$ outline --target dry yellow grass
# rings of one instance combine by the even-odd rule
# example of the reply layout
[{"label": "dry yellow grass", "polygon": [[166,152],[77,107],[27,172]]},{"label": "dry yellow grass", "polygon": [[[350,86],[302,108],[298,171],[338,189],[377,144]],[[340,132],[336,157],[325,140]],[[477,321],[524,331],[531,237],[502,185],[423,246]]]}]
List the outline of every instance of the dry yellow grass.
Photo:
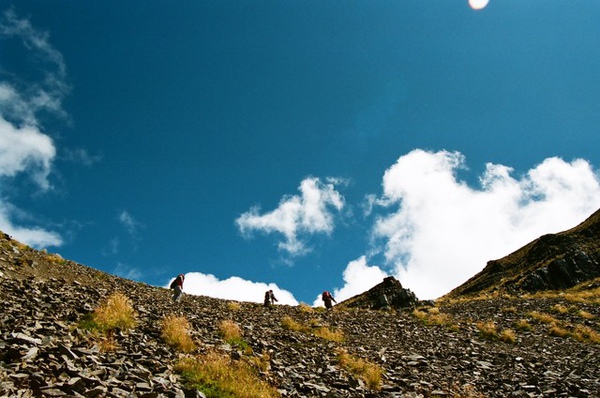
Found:
[{"label": "dry yellow grass", "polygon": [[498,338],[497,332],[496,325],[493,321],[489,321],[485,322],[481,321],[476,324],[476,326],[480,335],[485,338],[487,339],[494,340],[494,339]]},{"label": "dry yellow grass", "polygon": [[381,387],[383,371],[381,367],[364,359],[352,356],[346,350],[338,350],[338,359],[340,366],[356,377],[361,378],[369,389],[374,390],[379,390]]},{"label": "dry yellow grass", "polygon": [[417,309],[413,310],[412,314],[418,319],[428,326],[435,325],[439,325],[447,327],[451,330],[458,331],[459,329],[458,325],[454,321],[454,320],[449,314],[440,312],[440,309],[436,307],[432,307],[426,312],[423,310]]},{"label": "dry yellow grass", "polygon": [[304,331],[308,330],[299,323],[289,316],[284,316],[282,319],[282,326],[287,329],[292,331],[301,332],[306,332]]},{"label": "dry yellow grass", "polygon": [[331,329],[327,326],[321,325],[317,319],[312,319],[308,321],[308,325],[302,325],[289,316],[282,317],[282,326],[287,329],[293,331],[307,334],[311,334],[317,337],[336,342],[341,342],[345,339],[342,330]]},{"label": "dry yellow grass", "polygon": [[246,341],[242,337],[242,331],[239,325],[234,322],[230,320],[222,320],[219,325],[219,332],[224,341],[234,347],[235,347],[247,355],[251,355],[253,353],[252,349]]},{"label": "dry yellow grass", "polygon": [[109,335],[102,338],[100,338],[98,345],[100,351],[105,352],[110,352],[115,351],[118,347],[113,335],[109,333]]},{"label": "dry yellow grass", "polygon": [[109,296],[107,300],[98,307],[94,312],[94,320],[99,328],[104,331],[114,330],[114,329],[118,328],[122,330],[128,330],[136,326],[136,314],[129,299],[124,294],[117,292]]},{"label": "dry yellow grass", "polygon": [[161,336],[166,343],[177,350],[184,352],[190,352],[195,350],[196,346],[190,335],[190,323],[183,317],[173,315],[169,315],[164,317],[161,323]]},{"label": "dry yellow grass", "polygon": [[180,373],[185,384],[202,392],[209,398],[226,397],[249,398],[266,398],[279,397],[278,391],[259,377],[255,369],[244,361],[233,361],[229,357],[212,352],[204,356],[195,358],[187,357],[179,360],[174,369]]},{"label": "dry yellow grass", "polygon": [[569,309],[565,306],[561,304],[555,304],[551,309],[552,311],[560,314],[564,314],[569,312]]},{"label": "dry yellow grass", "polygon": [[578,313],[579,316],[585,319],[591,320],[596,318],[596,316],[584,310],[579,310]]},{"label": "dry yellow grass", "polygon": [[224,320],[219,323],[219,331],[222,338],[226,341],[241,338],[242,336],[241,328],[234,322],[230,320]]},{"label": "dry yellow grass", "polygon": [[418,309],[414,309],[416,310],[413,310],[412,315],[416,317],[418,319],[422,321],[424,321],[426,320],[428,316],[426,312]]},{"label": "dry yellow grass", "polygon": [[299,304],[299,309],[300,307],[301,312],[307,313],[311,313],[313,312],[313,308],[307,304],[302,302],[302,303]]},{"label": "dry yellow grass", "polygon": [[522,296],[527,299],[538,298],[555,298],[560,297],[570,302],[577,303],[600,304],[600,287],[590,288],[588,287],[598,285],[600,278],[596,278],[592,280],[584,282],[574,287],[569,289],[565,292],[549,291],[544,291]]},{"label": "dry yellow grass", "polygon": [[515,332],[511,329],[504,329],[499,335],[499,339],[504,342],[512,344],[516,343],[517,340]]},{"label": "dry yellow grass", "polygon": [[241,310],[241,305],[239,302],[233,301],[229,301],[227,304],[227,309],[230,311],[237,311]]},{"label": "dry yellow grass", "polygon": [[569,336],[570,336],[570,331],[562,327],[555,323],[550,325],[548,331],[549,335],[557,337],[565,338]]},{"label": "dry yellow grass", "polygon": [[341,330],[333,329],[333,330],[326,327],[319,327],[312,333],[316,336],[326,340],[337,342],[344,342],[344,335]]},{"label": "dry yellow grass", "polygon": [[600,334],[587,326],[581,325],[576,325],[575,329],[572,334],[573,338],[579,341],[587,341],[596,344],[600,344]]},{"label": "dry yellow grass", "polygon": [[247,358],[248,362],[257,369],[261,372],[266,372],[269,370],[270,366],[270,362],[271,358],[269,352],[265,351],[263,351],[260,355],[256,355],[248,357]]},{"label": "dry yellow grass", "polygon": [[529,316],[536,320],[536,321],[547,324],[554,324],[558,323],[558,320],[552,316],[548,314],[542,313],[535,311],[529,312]]},{"label": "dry yellow grass", "polygon": [[526,331],[528,331],[532,329],[532,327],[528,320],[524,319],[520,319],[520,320],[515,322],[514,326],[519,330]]}]

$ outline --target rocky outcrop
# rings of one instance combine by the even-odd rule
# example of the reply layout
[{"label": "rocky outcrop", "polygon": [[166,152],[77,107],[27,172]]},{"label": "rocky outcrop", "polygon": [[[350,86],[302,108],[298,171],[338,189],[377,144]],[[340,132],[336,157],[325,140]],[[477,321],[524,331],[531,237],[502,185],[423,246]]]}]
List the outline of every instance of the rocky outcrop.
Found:
[{"label": "rocky outcrop", "polygon": [[[160,321],[167,314],[184,315],[191,323],[192,337],[199,347],[192,355],[202,355],[209,350],[217,350],[239,361],[248,355],[269,357],[267,369],[260,376],[277,389],[282,397],[556,397],[560,396],[581,397],[600,396],[600,357],[597,344],[549,336],[545,325],[533,325],[531,330],[518,333],[516,343],[510,344],[481,337],[476,327],[477,322],[494,321],[499,330],[513,327],[514,323],[532,311],[549,311],[555,304],[572,305],[559,299],[501,299],[439,303],[437,311],[451,318],[454,326],[427,326],[408,310],[369,310],[339,306],[325,312],[281,305],[266,308],[260,304],[242,303],[233,307],[229,301],[185,294],[180,303],[173,303],[168,290],[118,278],[78,264],[26,248],[5,237],[0,243],[0,397],[201,397],[200,393],[186,388],[173,365],[182,354],[173,351],[161,339]],[[102,300],[115,291],[124,292],[132,301],[139,322],[132,331],[114,333],[115,349],[103,350],[79,324]],[[384,372],[380,390],[370,390],[361,379],[345,371],[338,362],[336,352],[340,349],[380,366]],[[243,337],[254,353],[239,353],[220,338],[217,327],[222,320],[232,320],[243,329]],[[343,331],[344,341],[336,342],[282,327],[284,317],[290,317],[303,324]],[[596,317],[582,321],[575,311],[555,315],[560,322],[581,323],[597,331],[598,305],[577,304],[578,309]],[[383,284],[395,287],[400,283],[389,280]]]},{"label": "rocky outcrop", "polygon": [[511,254],[501,259],[490,261],[482,271],[451,292],[447,297],[456,297],[469,294],[477,294],[481,292],[504,291],[514,294],[521,292],[533,292],[545,290],[555,290],[568,288],[600,276],[600,209],[582,223],[574,228],[557,234],[550,234],[544,235]]},{"label": "rocky outcrop", "polygon": [[340,304],[347,308],[357,308],[378,310],[381,309],[399,309],[412,307],[416,306],[419,301],[416,296],[411,290],[403,288],[401,283],[394,276],[384,278],[382,283],[375,286],[366,292],[351,298]]}]

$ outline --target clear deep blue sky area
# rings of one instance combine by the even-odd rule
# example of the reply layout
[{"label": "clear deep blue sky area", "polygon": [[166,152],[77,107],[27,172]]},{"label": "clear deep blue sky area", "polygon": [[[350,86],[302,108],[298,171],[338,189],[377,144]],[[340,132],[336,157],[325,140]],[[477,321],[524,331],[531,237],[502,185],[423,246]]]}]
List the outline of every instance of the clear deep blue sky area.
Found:
[{"label": "clear deep blue sky area", "polygon": [[543,234],[562,231],[578,224],[600,207],[600,0],[491,0],[483,9],[466,0],[222,1],[84,1],[0,0],[0,229],[23,242],[97,269],[161,287],[181,272],[186,274],[185,293],[259,302],[265,290],[273,289],[283,304],[319,304],[318,295],[327,289],[341,300],[364,291],[392,274],[422,299],[440,297],[482,269],[489,260],[502,257]]}]

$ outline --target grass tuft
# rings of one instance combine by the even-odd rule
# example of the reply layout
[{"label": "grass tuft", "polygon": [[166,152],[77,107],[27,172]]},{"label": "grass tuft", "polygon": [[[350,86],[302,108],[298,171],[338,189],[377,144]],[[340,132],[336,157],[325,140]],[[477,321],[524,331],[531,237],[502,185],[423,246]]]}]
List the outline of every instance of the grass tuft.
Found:
[{"label": "grass tuft", "polygon": [[289,316],[284,316],[282,319],[282,326],[287,329],[292,331],[299,332],[306,332],[307,328],[304,327],[299,323]]},{"label": "grass tuft", "polygon": [[335,330],[337,329],[332,330],[327,327],[320,327],[313,331],[314,335],[323,339],[336,342],[343,342],[344,340],[344,335],[342,331],[340,330]]},{"label": "grass tuft", "polygon": [[107,300],[94,310],[93,319],[100,330],[104,331],[115,330],[115,329],[128,330],[134,328],[136,324],[136,314],[129,299],[123,293],[117,292],[109,296]]},{"label": "grass tuft", "polygon": [[493,321],[489,321],[485,322],[479,321],[476,325],[477,328],[481,337],[485,338],[489,340],[494,340],[498,338],[497,329],[496,330],[496,325]]},{"label": "grass tuft", "polygon": [[440,312],[440,309],[436,307],[431,307],[427,311],[416,309],[411,313],[426,326],[439,325],[444,326],[452,330],[456,331],[459,329],[458,325],[454,322],[452,318],[449,314]]},{"label": "grass tuft", "polygon": [[136,323],[136,314],[132,307],[131,302],[124,294],[116,292],[112,294],[91,313],[86,315],[78,322],[78,327],[91,333],[93,339],[99,339],[99,349],[105,352],[113,351],[117,348],[117,344],[114,338],[115,332],[118,329],[126,331],[135,327]]},{"label": "grass tuft", "polygon": [[600,344],[600,334],[589,327],[581,325],[577,325],[574,330],[572,334],[573,338],[577,340],[582,342],[587,341],[596,344]]},{"label": "grass tuft", "polygon": [[356,377],[361,378],[369,389],[373,390],[377,390],[381,389],[382,377],[383,372],[381,367],[364,359],[352,356],[346,350],[340,350],[338,353],[338,359],[340,366]]},{"label": "grass tuft", "polygon": [[317,319],[312,319],[308,321],[308,325],[302,325],[289,316],[284,316],[282,319],[282,326],[289,330],[306,334],[311,334],[315,336],[329,341],[340,342],[344,341],[343,331],[335,329],[331,330],[329,327],[321,325]]},{"label": "grass tuft", "polygon": [[556,304],[552,307],[552,311],[553,311],[560,314],[565,314],[569,312],[569,309],[565,306],[561,304]]},{"label": "grass tuft", "polygon": [[190,388],[194,388],[200,391],[208,398],[270,398],[279,396],[277,390],[260,378],[255,369],[244,361],[234,361],[227,357],[217,353],[211,352],[204,356],[192,358],[188,357],[180,359],[175,366],[175,370],[180,373],[185,385]]},{"label": "grass tuft", "polygon": [[501,341],[511,344],[515,344],[517,340],[515,332],[511,329],[504,329],[499,335],[500,342]]},{"label": "grass tuft", "polygon": [[542,313],[535,311],[529,312],[529,316],[541,323],[550,324],[554,324],[558,323],[558,320],[552,316],[548,314]]},{"label": "grass tuft", "polygon": [[173,315],[169,315],[164,317],[161,323],[161,336],[166,343],[177,350],[184,352],[190,352],[195,350],[196,346],[189,333],[190,325],[186,318]]},{"label": "grass tuft", "polygon": [[240,350],[245,354],[248,355],[252,354],[252,349],[246,341],[242,337],[242,331],[239,325],[234,322],[230,320],[223,320],[219,325],[220,334],[224,341],[234,347]]},{"label": "grass tuft", "polygon": [[589,320],[595,319],[595,315],[592,314],[584,310],[580,310],[579,312],[578,310],[578,315],[583,318]]},{"label": "grass tuft", "polygon": [[548,330],[549,335],[557,337],[565,338],[570,336],[570,332],[566,329],[562,327],[557,324],[551,324]]},{"label": "grass tuft", "polygon": [[529,331],[533,328],[532,327],[528,320],[524,319],[520,319],[519,321],[516,321],[514,325],[516,329],[523,331]]}]

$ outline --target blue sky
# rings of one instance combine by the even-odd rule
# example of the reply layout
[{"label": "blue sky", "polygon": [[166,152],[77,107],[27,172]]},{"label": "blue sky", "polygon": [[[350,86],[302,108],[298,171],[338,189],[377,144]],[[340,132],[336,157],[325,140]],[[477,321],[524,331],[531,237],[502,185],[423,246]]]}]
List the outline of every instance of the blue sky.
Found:
[{"label": "blue sky", "polygon": [[339,301],[368,289],[390,274],[423,299],[440,297],[482,269],[489,260],[500,258],[541,235],[574,227],[600,207],[600,23],[600,2],[592,0],[545,1],[491,0],[485,9],[475,10],[465,1],[194,1],[176,5],[166,1],[0,1],[0,229],[21,241],[92,267],[153,285],[164,286],[178,273],[187,274],[184,292],[238,300],[260,301],[266,288],[273,288],[281,303],[316,303],[321,290],[331,290]]}]

